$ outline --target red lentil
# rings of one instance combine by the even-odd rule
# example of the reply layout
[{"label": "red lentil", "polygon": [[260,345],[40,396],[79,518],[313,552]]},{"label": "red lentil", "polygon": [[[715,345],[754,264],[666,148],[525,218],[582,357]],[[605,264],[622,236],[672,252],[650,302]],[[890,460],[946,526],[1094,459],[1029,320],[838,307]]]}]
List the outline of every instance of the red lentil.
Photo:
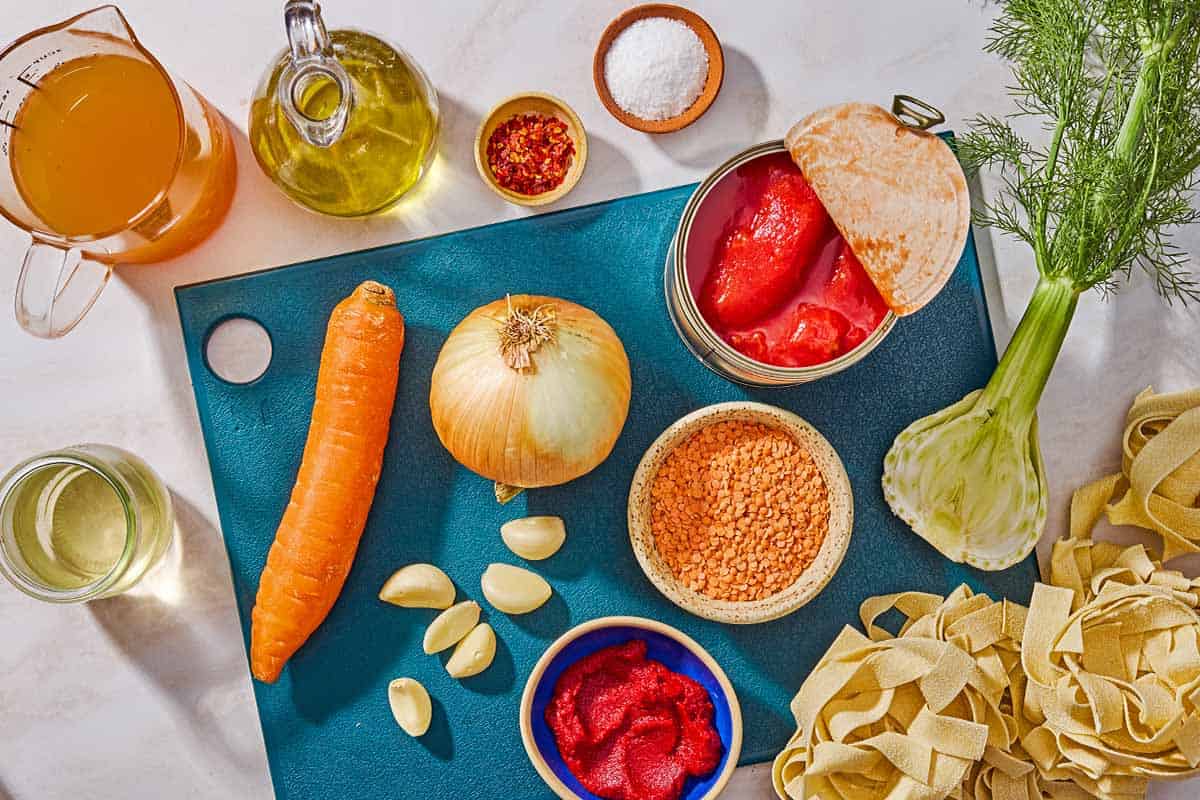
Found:
[{"label": "red lentil", "polygon": [[762,600],[791,586],[814,560],[828,530],[830,511],[827,486],[810,452],[788,433],[756,423],[730,421],[710,424],[676,447],[664,460],[651,485],[651,528],[658,552],[675,577],[684,585],[713,599],[736,601]]},{"label": "red lentil", "polygon": [[486,150],[489,168],[501,187],[524,195],[538,195],[555,188],[563,182],[573,159],[575,148],[566,124],[556,117],[531,113],[515,116],[496,127],[489,137]]}]

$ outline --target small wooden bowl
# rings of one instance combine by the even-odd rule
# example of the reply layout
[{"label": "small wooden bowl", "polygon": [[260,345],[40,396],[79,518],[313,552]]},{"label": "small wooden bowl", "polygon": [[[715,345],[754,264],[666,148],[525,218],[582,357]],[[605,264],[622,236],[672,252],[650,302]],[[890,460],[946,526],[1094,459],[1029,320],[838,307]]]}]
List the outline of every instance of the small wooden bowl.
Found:
[{"label": "small wooden bowl", "polygon": [[[647,133],[667,133],[677,131],[691,124],[706,112],[720,91],[724,75],[724,60],[721,45],[713,30],[705,20],[693,11],[671,4],[645,4],[628,9],[613,20],[602,33],[593,60],[593,77],[596,90],[604,106],[617,119],[628,127]],[[680,115],[664,120],[648,120],[637,117],[623,110],[613,99],[605,79],[605,59],[615,38],[634,22],[651,17],[663,17],[678,20],[689,26],[701,40],[708,56],[708,73],[703,91],[693,104]]]},{"label": "small wooden bowl", "polygon": [[573,663],[603,648],[638,639],[647,641],[649,658],[693,679],[705,689],[714,708],[713,723],[720,737],[723,751],[721,759],[713,773],[701,779],[689,779],[680,800],[716,800],[732,776],[740,756],[743,737],[743,722],[736,692],[722,668],[703,647],[690,637],[669,625],[650,619],[626,616],[596,618],[572,628],[551,644],[530,672],[521,698],[519,720],[522,741],[530,761],[551,790],[562,800],[601,800],[580,784],[562,758],[553,734],[545,720],[545,711],[560,676]]},{"label": "small wooden bowl", "polygon": [[[551,95],[533,92],[514,95],[500,102],[484,118],[476,134],[474,151],[477,169],[485,184],[504,199],[518,205],[531,207],[549,204],[565,196],[578,182],[583,173],[588,153],[587,137],[582,123],[572,108],[563,101]],[[496,127],[515,116],[530,113],[556,117],[566,123],[568,135],[574,144],[575,151],[571,164],[563,181],[558,187],[538,195],[527,195],[511,191],[499,185],[488,164],[487,153],[487,143]]]},{"label": "small wooden bowl", "polygon": [[[628,504],[628,529],[635,555],[646,576],[663,595],[681,608],[703,618],[731,624],[754,624],[774,620],[801,608],[822,590],[837,571],[847,550],[853,526],[853,499],[850,483],[836,451],[818,431],[797,415],[771,405],[741,401],[711,405],[690,413],[669,426],[647,450],[634,474]],[[827,485],[830,509],[829,528],[814,560],[792,585],[773,595],[756,601],[741,602],[717,600],[694,590],[680,582],[659,554],[651,527],[651,488],[658,469],[670,453],[697,431],[722,420],[759,423],[788,433],[810,452]]]}]

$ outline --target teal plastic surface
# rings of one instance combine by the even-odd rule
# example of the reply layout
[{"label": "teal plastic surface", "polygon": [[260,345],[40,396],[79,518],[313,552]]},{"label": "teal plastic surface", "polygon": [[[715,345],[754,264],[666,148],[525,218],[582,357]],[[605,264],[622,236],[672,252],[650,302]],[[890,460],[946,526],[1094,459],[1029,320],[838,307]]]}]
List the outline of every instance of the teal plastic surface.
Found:
[{"label": "teal plastic surface", "polygon": [[[951,282],[927,308],[901,321],[875,352],[837,376],[791,389],[746,389],[714,375],[688,352],[671,325],[663,298],[663,261],[691,185],[604,203],[286,267],[175,290],[190,368],[246,640],[258,577],[291,488],[305,439],[325,324],[334,305],[368,277],[392,286],[407,323],[407,339],[382,478],[355,565],[329,618],[289,664],[277,685],[254,685],[277,798],[355,800],[384,797],[448,800],[551,797],[525,756],[517,725],[519,698],[529,670],[548,644],[569,627],[593,617],[628,613],[666,621],[698,640],[724,668],[737,690],[746,723],[742,763],[770,760],[794,730],[787,703],[843,624],[857,624],[857,606],[866,596],[903,590],[948,591],[963,581],[992,595],[1027,601],[1037,572],[1032,559],[1001,573],[984,573],[947,561],[889,512],[880,488],[882,458],[895,435],[910,422],[984,384],[996,361],[973,242],[969,241]],[[782,620],[755,626],[726,626],[692,617],[661,597],[639,570],[629,544],[625,519],[629,483],[642,452],[673,420],[703,405],[740,398],[772,403],[802,415],[826,436],[842,457],[855,494],[855,529],[844,563],[827,588],[809,605]],[[525,493],[505,507],[495,504],[490,483],[458,466],[435,438],[428,407],[430,372],[448,331],[472,309],[512,292],[560,296],[590,307],[614,326],[630,356],[634,389],[628,422],[611,456],[594,472],[567,485]],[[557,514],[567,522],[568,542],[556,556],[535,566],[555,587],[554,599],[530,616],[512,617],[484,608],[501,641],[495,663],[486,673],[460,683],[448,678],[441,658],[422,654],[421,637],[434,612],[386,606],[375,595],[388,576],[406,562],[433,562],[447,571],[465,597],[483,600],[478,578],[490,561],[521,563],[500,542],[500,523],[526,514]],[[273,359],[264,377],[244,386],[223,382],[210,371],[203,356],[206,337],[217,323],[235,315],[262,322],[273,342]],[[418,678],[434,698],[434,723],[427,736],[414,741],[400,731],[390,715],[385,686],[398,675]]]}]

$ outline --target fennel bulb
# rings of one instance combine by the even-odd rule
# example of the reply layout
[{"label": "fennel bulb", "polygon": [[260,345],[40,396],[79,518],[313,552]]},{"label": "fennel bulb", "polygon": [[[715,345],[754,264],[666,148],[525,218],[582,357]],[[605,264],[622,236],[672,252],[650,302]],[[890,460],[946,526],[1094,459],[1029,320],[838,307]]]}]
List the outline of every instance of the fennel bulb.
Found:
[{"label": "fennel bulb", "polygon": [[1051,142],[1044,151],[1024,140],[1006,120],[981,116],[959,146],[966,170],[998,169],[1003,186],[998,199],[976,215],[976,221],[1020,238],[1031,246],[1040,278],[1026,310],[989,384],[947,408],[913,423],[898,435],[884,461],[883,491],[894,512],[950,559],[993,571],[1013,565],[1030,553],[1044,529],[1047,499],[1046,479],[1037,437],[1036,408],[1072,319],[1079,294],[1093,286],[1111,294],[1136,266],[1150,273],[1166,300],[1200,300],[1200,287],[1187,268],[1185,255],[1169,239],[1172,228],[1200,220],[1190,201],[1200,163],[1200,4],[1193,0],[1004,0],[987,49],[1013,61],[1017,115],[1042,117]]}]

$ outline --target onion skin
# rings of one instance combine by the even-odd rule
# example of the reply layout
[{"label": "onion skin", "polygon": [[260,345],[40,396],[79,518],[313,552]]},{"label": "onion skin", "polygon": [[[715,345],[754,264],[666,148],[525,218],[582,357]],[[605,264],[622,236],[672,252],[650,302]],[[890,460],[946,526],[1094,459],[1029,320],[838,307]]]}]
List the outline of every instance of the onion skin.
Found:
[{"label": "onion skin", "polygon": [[[569,301],[546,296],[514,295],[475,309],[450,333],[432,373],[430,403],[433,425],[441,442],[457,461],[487,479],[513,487],[532,488],[562,484],[590,472],[609,455],[626,421],[631,393],[631,378],[627,353],[613,329],[593,311]],[[528,348],[529,367],[516,369],[501,354],[501,338],[515,311],[525,315],[537,309],[552,314],[552,336]]]}]

